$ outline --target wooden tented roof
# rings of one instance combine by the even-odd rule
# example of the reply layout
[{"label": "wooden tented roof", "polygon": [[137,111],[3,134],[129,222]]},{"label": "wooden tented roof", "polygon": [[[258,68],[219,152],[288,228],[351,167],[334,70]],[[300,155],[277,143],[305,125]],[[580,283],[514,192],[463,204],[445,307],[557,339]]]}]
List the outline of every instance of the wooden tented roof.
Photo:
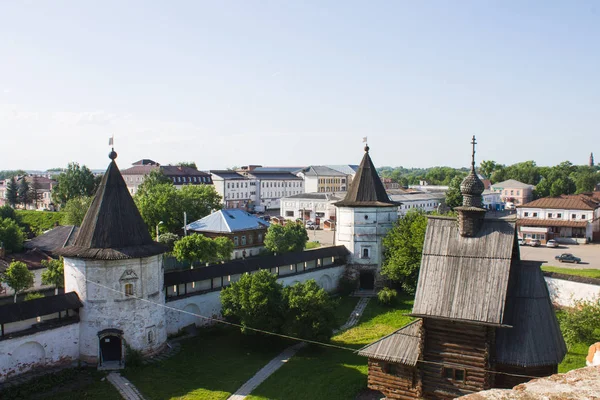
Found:
[{"label": "wooden tented roof", "polygon": [[365,153],[358,170],[346,195],[342,201],[335,203],[336,207],[394,207],[400,204],[390,200],[373,163],[369,155],[368,145],[365,149]]},{"label": "wooden tented roof", "polygon": [[56,254],[68,257],[91,259],[111,260],[148,257],[166,252],[166,248],[152,240],[146,226],[131,196],[116,164],[114,158],[104,175],[93,201],[86,215],[73,245],[58,250]]},{"label": "wooden tented roof", "polygon": [[358,353],[359,355],[383,361],[405,364],[405,365],[414,366],[417,364],[420,354],[420,348],[422,320],[419,319],[409,324],[387,336],[360,349]]},{"label": "wooden tented roof", "polygon": [[68,292],[68,293],[44,297],[23,302],[0,305],[0,324],[3,324],[35,318],[39,316],[48,315],[71,309],[79,309],[82,304],[76,292]]},{"label": "wooden tented roof", "polygon": [[487,219],[475,237],[464,237],[459,234],[456,220],[452,218],[441,218],[429,217],[425,239],[420,272],[412,315],[423,317],[436,317],[502,325],[513,248],[515,237],[515,224],[511,220]]},{"label": "wooden tented roof", "polygon": [[498,328],[496,335],[496,363],[529,367],[560,364],[567,351],[553,307],[551,303],[547,287],[540,267],[543,262],[521,261],[512,267],[507,299],[504,323],[513,327],[511,328]]}]

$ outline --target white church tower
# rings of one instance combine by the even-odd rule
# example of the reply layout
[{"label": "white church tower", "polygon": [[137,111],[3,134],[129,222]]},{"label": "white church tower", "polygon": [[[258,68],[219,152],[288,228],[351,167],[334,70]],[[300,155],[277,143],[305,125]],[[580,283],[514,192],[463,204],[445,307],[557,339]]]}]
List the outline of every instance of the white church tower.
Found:
[{"label": "white church tower", "polygon": [[163,246],[153,241],[115,162],[117,155],[113,150],[109,155],[111,162],[102,180],[73,245],[64,248],[59,252],[64,258],[65,292],[75,291],[84,305],[80,310],[80,331],[79,350],[80,360],[106,367],[118,367],[123,365],[126,345],[148,356],[163,349],[166,344],[165,312],[164,275],[162,260]]},{"label": "white church tower", "polygon": [[366,144],[364,156],[345,198],[334,205],[337,207],[337,226],[335,234],[336,244],[343,245],[349,250],[350,254],[348,265],[352,275],[359,278],[360,289],[369,290],[381,286],[382,278],[380,274],[383,258],[383,252],[382,239],[392,227],[398,216],[398,203],[390,200],[373,164],[369,154],[369,146]]}]

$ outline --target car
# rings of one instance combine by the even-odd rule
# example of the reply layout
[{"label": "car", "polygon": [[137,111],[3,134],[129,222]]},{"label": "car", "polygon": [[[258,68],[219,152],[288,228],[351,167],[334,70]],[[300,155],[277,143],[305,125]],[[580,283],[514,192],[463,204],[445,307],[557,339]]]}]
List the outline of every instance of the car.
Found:
[{"label": "car", "polygon": [[557,260],[560,262],[580,263],[581,259],[577,257],[570,253],[563,253],[563,254],[556,256],[555,255],[555,260]]},{"label": "car", "polygon": [[557,248],[558,246],[558,242],[555,240],[553,239],[551,239],[547,241],[545,246],[549,248]]},{"label": "car", "polygon": [[310,220],[307,220],[305,223],[306,230],[307,229],[317,230],[319,229],[319,225],[317,225],[314,221]]},{"label": "car", "polygon": [[540,240],[536,239],[531,239],[528,244],[533,247],[539,247],[541,244]]},{"label": "car", "polygon": [[522,246],[526,245],[526,241],[525,243],[524,239],[520,238],[518,238],[518,243],[521,247]]}]

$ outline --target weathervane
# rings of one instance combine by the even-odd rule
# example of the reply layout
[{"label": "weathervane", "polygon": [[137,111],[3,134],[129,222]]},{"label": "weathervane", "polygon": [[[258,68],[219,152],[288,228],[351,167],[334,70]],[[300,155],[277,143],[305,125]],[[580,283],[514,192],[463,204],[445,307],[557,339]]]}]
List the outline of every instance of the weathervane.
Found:
[{"label": "weathervane", "polygon": [[111,151],[109,154],[109,158],[114,161],[117,157],[117,153],[114,150],[114,135],[112,135],[109,139],[109,146],[111,146]]},{"label": "weathervane", "polygon": [[367,136],[363,137],[363,143],[365,143],[365,147],[364,148],[365,152],[368,152],[369,151],[369,147],[367,141],[367,137],[365,137]]},{"label": "weathervane", "polygon": [[476,140],[475,135],[473,135],[471,143],[472,145],[472,169],[475,169],[475,153],[476,153],[475,149],[475,145],[477,144]]}]

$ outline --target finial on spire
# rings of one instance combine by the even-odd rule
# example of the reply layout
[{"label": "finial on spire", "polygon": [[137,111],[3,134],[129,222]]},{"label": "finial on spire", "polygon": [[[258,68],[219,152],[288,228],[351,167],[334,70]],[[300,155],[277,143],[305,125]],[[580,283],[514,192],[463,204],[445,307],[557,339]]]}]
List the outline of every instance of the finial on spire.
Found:
[{"label": "finial on spire", "polygon": [[367,141],[367,137],[365,137],[367,136],[363,137],[363,143],[365,143],[365,147],[364,148],[365,152],[367,152],[368,153],[370,148],[369,147]]},{"label": "finial on spire", "polygon": [[111,146],[111,151],[109,154],[109,158],[114,161],[117,157],[117,153],[114,150],[114,146],[113,148],[114,142],[114,135],[109,138],[109,146]]},{"label": "finial on spire", "polygon": [[475,152],[476,154],[475,145],[477,144],[476,140],[475,135],[473,135],[471,143],[472,145],[472,170],[475,170]]}]

